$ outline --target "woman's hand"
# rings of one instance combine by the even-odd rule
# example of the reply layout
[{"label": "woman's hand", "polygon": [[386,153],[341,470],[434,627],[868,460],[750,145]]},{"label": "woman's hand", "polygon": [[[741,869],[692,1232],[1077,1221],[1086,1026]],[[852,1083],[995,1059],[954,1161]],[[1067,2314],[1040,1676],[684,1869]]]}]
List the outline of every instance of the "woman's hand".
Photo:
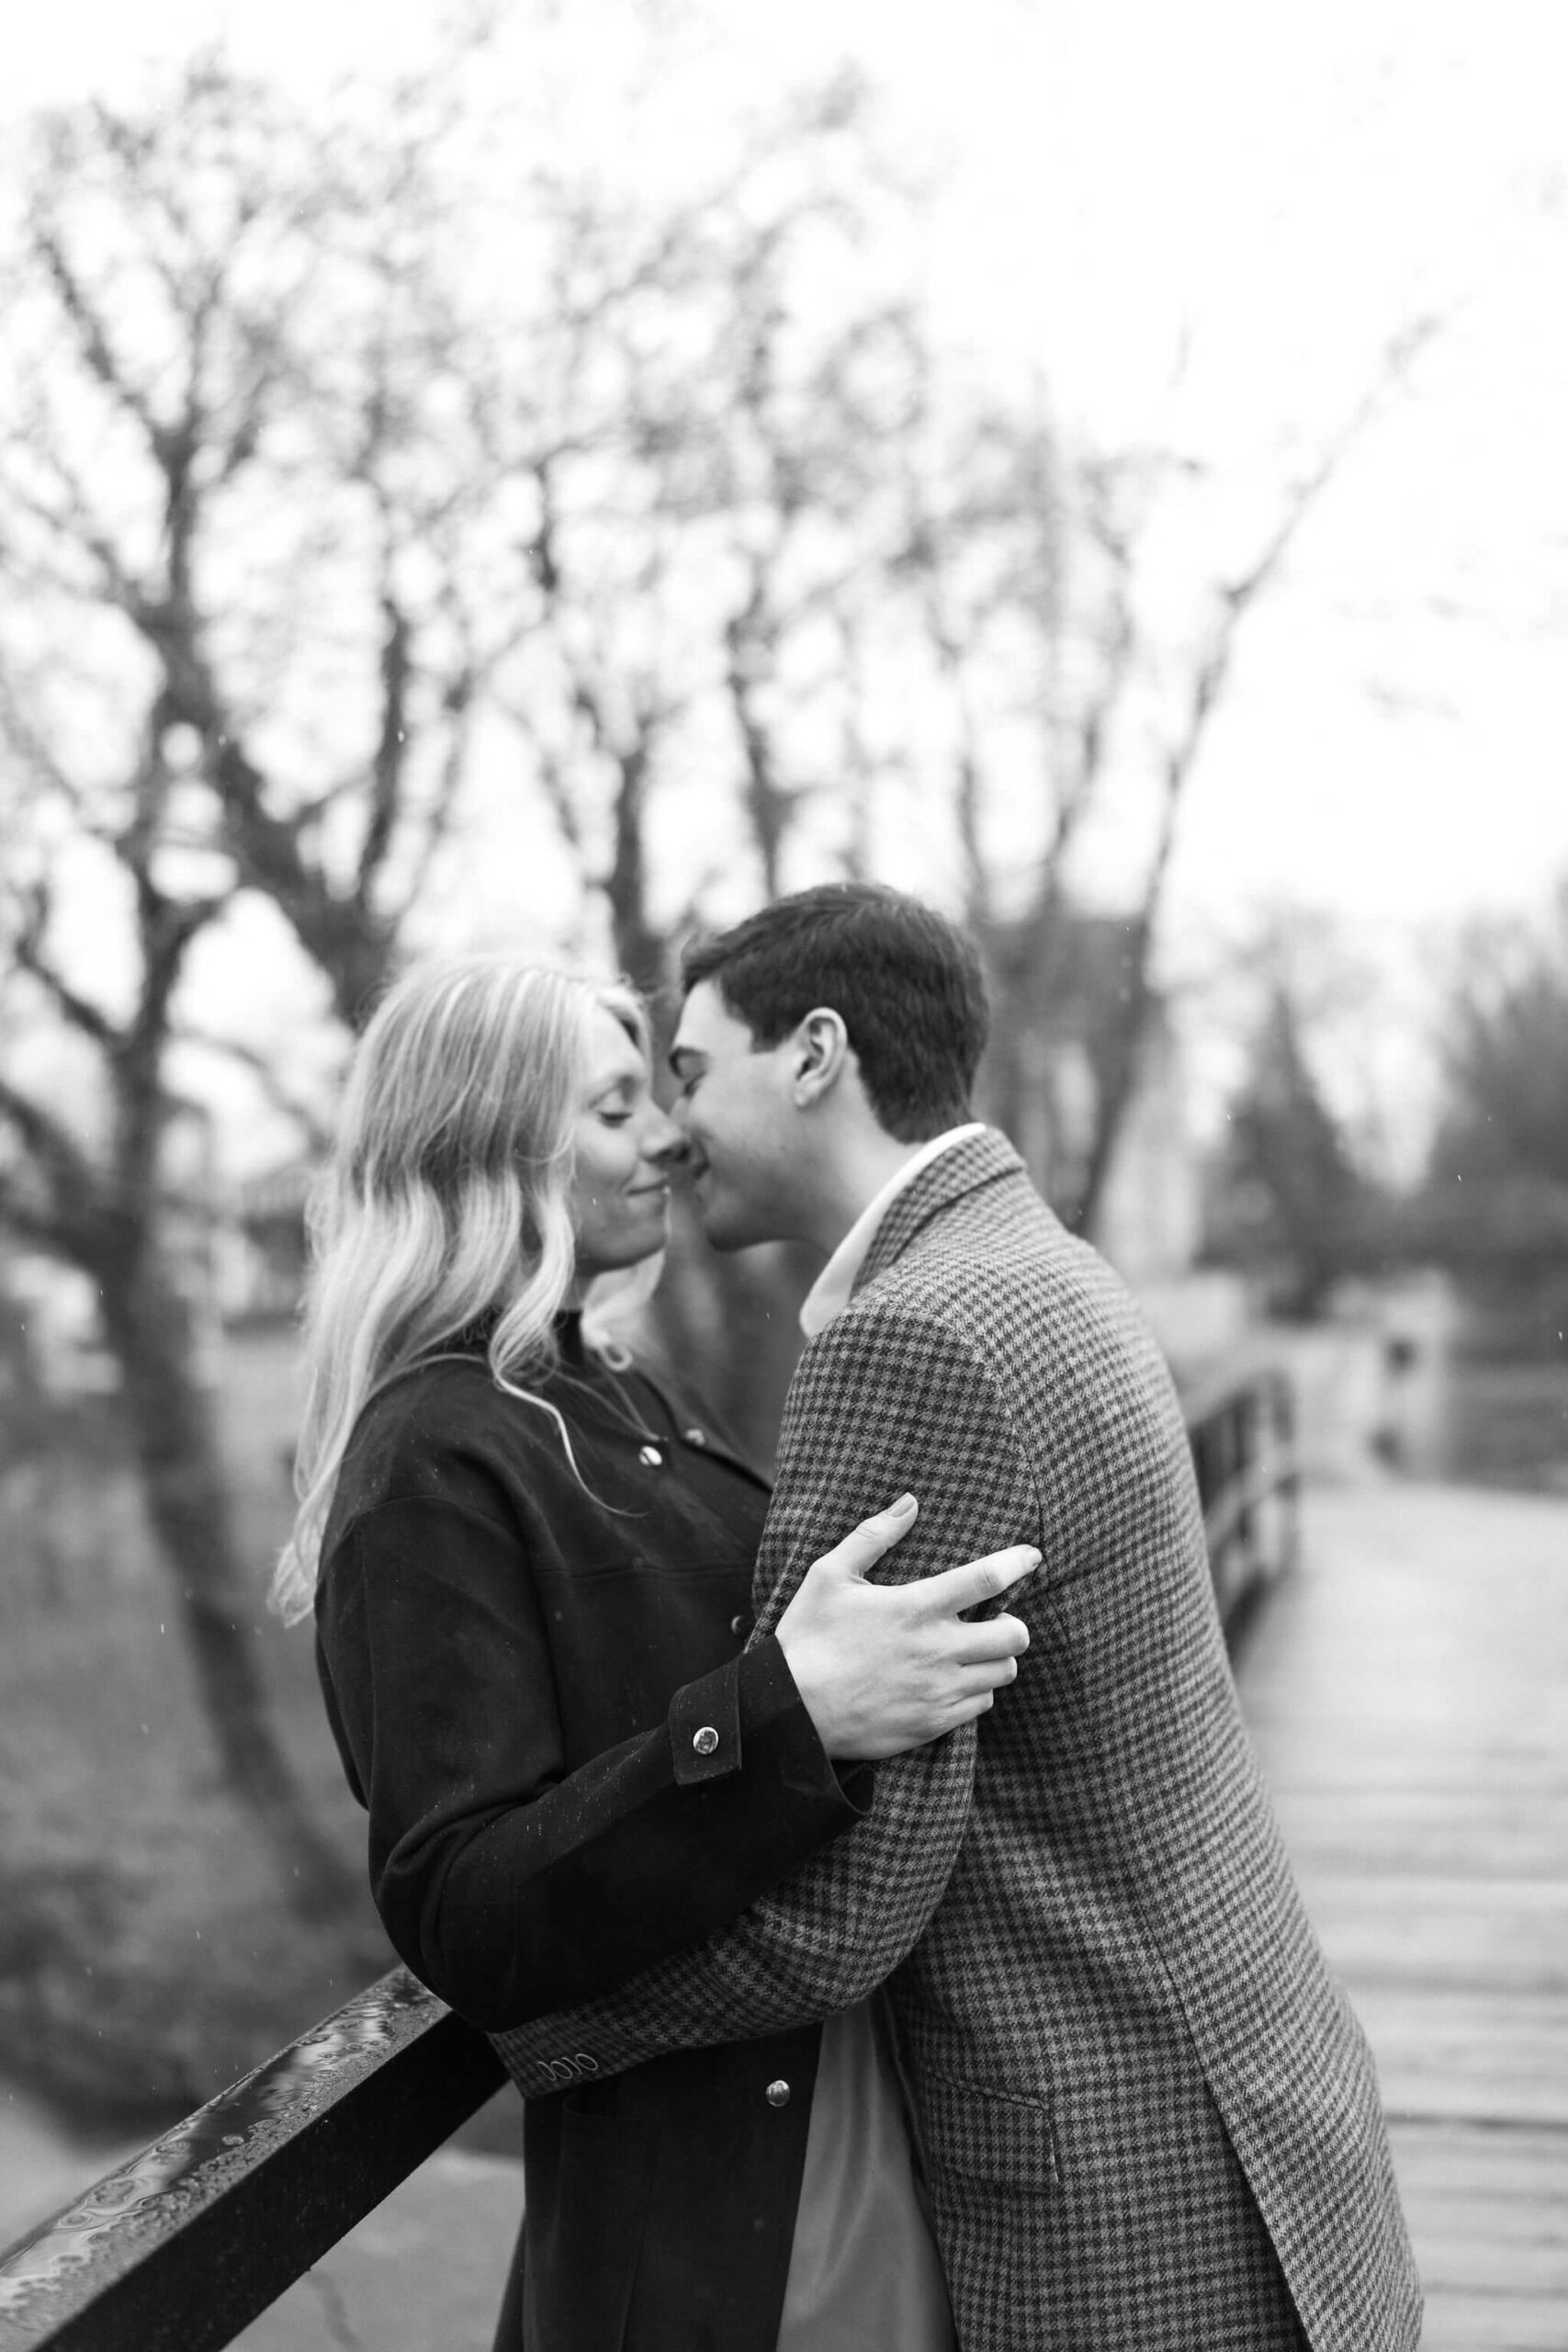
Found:
[{"label": "woman's hand", "polygon": [[970,1623],[959,1612],[1002,1594],[1040,1564],[1039,1551],[1021,1544],[913,1582],[890,1587],[870,1584],[866,1572],[914,1525],[918,1505],[909,1495],[860,1524],[839,1545],[812,1565],[775,1627],[776,1637],[828,1757],[844,1761],[883,1758],[931,1741],[991,1708],[996,1689],[1014,1679],[1030,1635],[1021,1620],[1005,1613]]}]

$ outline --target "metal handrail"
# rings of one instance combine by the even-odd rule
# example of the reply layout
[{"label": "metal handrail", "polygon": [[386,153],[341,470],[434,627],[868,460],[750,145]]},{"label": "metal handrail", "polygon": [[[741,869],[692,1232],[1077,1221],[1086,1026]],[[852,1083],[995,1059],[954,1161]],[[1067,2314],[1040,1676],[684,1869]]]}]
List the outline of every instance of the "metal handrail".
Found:
[{"label": "metal handrail", "polygon": [[18,2352],[214,2352],[235,2336],[447,2139],[504,2081],[503,2069],[484,2036],[462,2022],[405,1970],[396,1969],[90,2188],[62,2212],[0,2256],[0,2346]]}]

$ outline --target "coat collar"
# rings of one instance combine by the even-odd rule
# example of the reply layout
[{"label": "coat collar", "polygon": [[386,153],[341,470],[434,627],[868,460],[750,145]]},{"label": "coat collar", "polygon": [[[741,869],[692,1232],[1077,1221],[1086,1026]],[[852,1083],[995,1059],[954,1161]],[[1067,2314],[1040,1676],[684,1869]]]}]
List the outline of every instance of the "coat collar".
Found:
[{"label": "coat collar", "polygon": [[802,1304],[799,1316],[800,1328],[808,1339],[826,1328],[847,1305],[856,1285],[861,1266],[896,1198],[914,1182],[929,1163],[953,1149],[962,1141],[983,1131],[977,1122],[966,1122],[916,1147],[861,1213],[833,1251]]},{"label": "coat collar", "polygon": [[1004,1179],[1026,1174],[1023,1162],[1010,1143],[997,1130],[988,1128],[956,1144],[925,1167],[892,1202],[866,1252],[852,1288],[857,1292],[899,1258],[920,1229],[936,1216],[964,1197]]}]

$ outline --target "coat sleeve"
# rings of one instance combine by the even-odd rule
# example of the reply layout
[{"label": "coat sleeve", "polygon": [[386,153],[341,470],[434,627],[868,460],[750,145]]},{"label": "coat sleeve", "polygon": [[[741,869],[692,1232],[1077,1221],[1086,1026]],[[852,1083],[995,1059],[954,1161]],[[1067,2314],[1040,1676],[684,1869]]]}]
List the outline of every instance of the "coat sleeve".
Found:
[{"label": "coat sleeve", "polygon": [[[495,2035],[496,2046],[526,2095],[554,2090],[575,2073],[616,2074],[670,2050],[760,2037],[820,2019],[865,1997],[899,1964],[920,1936],[950,1878],[968,1818],[976,1752],[974,1724],[877,1766],[871,1814],[704,1946],[640,1973],[611,1995]],[[880,1579],[906,1581],[1017,1542],[1040,1542],[1042,1517],[1023,1451],[992,1374],[973,1346],[934,1321],[885,1310],[842,1316],[806,1351],[793,1384],[781,1443],[781,1471],[759,1561],[759,1639],[775,1624],[811,1562],[830,1547],[838,1532],[907,1487],[921,1507],[914,1531],[881,1563]]]},{"label": "coat sleeve", "polygon": [[[451,1502],[418,1498],[381,1503],[355,1522],[324,1567],[318,1609],[318,1654],[330,1717],[352,1782],[368,1810],[371,1892],[394,1949],[421,1979],[478,2026],[504,2026],[613,1984],[717,1928],[859,1816],[869,1795],[869,1773],[852,1773],[842,1784],[824,1754],[776,1641],[766,1640],[673,1693],[665,1722],[570,1770],[563,1749],[550,1649],[515,1523]],[[692,1724],[717,1727],[720,1747],[705,1758],[694,1753]]]}]

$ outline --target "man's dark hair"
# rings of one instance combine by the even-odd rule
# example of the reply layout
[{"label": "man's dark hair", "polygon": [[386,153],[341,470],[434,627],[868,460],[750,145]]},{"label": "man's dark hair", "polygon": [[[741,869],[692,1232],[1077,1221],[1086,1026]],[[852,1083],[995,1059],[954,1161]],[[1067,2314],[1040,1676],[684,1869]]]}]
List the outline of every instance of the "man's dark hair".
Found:
[{"label": "man's dark hair", "polygon": [[682,959],[683,990],[711,979],[728,1012],[747,1024],[759,1049],[777,1046],[813,1008],[830,1007],[843,1019],[871,1107],[883,1129],[900,1141],[923,1141],[968,1118],[971,1088],[988,1030],[988,1003],[979,956],[970,941],[948,920],[913,899],[878,885],[828,884],[778,899],[728,931],[688,947]]}]

